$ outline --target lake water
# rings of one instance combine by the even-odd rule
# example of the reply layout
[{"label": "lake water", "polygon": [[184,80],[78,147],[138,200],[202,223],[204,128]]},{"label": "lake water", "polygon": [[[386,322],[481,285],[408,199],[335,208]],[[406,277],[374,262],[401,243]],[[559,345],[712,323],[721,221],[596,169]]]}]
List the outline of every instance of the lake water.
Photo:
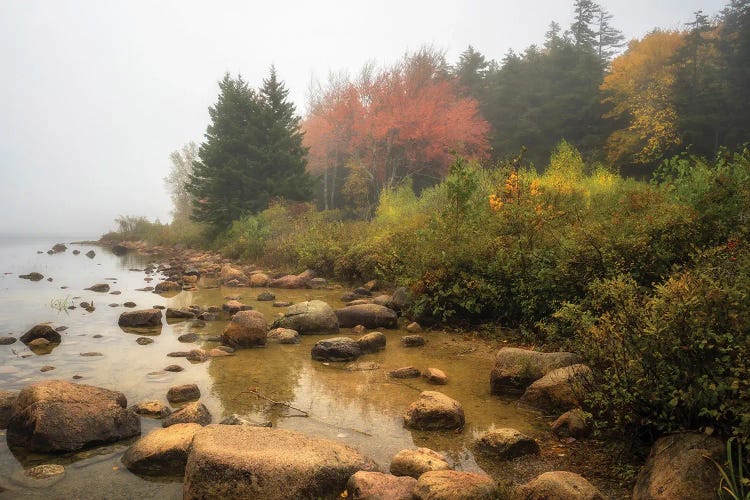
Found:
[{"label": "lake water", "polygon": [[[153,399],[165,401],[168,387],[196,382],[215,422],[234,413],[285,428],[346,443],[369,455],[387,472],[391,457],[402,449],[423,446],[442,452],[457,470],[492,472],[493,465],[475,457],[470,446],[477,435],[494,427],[512,427],[537,438],[550,432],[539,413],[518,407],[515,402],[489,395],[489,374],[495,347],[483,341],[440,332],[424,333],[429,342],[422,348],[401,348],[399,341],[405,330],[386,330],[388,347],[380,353],[361,356],[360,361],[375,361],[381,368],[373,371],[347,371],[341,363],[324,364],[310,359],[310,348],[322,336],[303,336],[300,345],[269,344],[263,348],[237,351],[236,355],[197,363],[165,356],[169,352],[217,346],[207,338],[220,335],[228,319],[212,322],[164,320],[162,327],[150,333],[155,342],[142,346],[135,342],[140,335],[123,331],[116,323],[124,302],[134,301],[139,309],[160,305],[168,307],[222,305],[227,295],[242,295],[241,301],[264,313],[269,322],[281,312],[269,303],[255,301],[259,289],[208,288],[164,296],[136,290],[159,282],[161,277],[139,271],[157,259],[139,255],[116,256],[107,249],[92,245],[68,245],[68,251],[51,255],[45,252],[60,240],[0,238],[0,336],[8,334],[18,337],[35,324],[46,322],[65,327],[61,344],[51,351],[34,352],[19,342],[0,348],[0,388],[18,390],[32,382],[51,379],[71,380],[124,392],[130,404]],[[61,456],[43,456],[9,451],[3,438],[0,442],[0,498],[182,498],[181,480],[142,478],[129,472],[119,461],[128,443],[121,443]],[[400,415],[421,391],[436,389],[463,403],[467,423],[463,432],[422,432],[405,429]],[[435,387],[422,379],[390,380],[387,371],[409,365],[441,368],[449,377],[448,385]],[[63,479],[43,488],[23,475],[24,468],[44,463],[61,463],[67,468]],[[326,290],[271,290],[279,300],[299,301],[319,298],[339,308],[342,289]],[[273,400],[286,402],[309,413],[307,418],[253,396],[252,389]],[[108,283],[119,295],[83,290],[96,283]],[[178,335],[196,332],[201,340],[191,345],[178,342]],[[159,420],[142,418],[143,434],[160,426]],[[65,307],[86,301],[95,305],[93,312]],[[17,276],[35,271],[45,276],[35,283]],[[163,372],[164,366],[177,363],[186,369],[181,373]],[[94,351],[103,356],[85,357],[80,354]],[[83,254],[93,249],[97,255],[90,259]],[[53,371],[41,372],[42,366],[54,366]],[[357,336],[342,328],[341,335]]]}]

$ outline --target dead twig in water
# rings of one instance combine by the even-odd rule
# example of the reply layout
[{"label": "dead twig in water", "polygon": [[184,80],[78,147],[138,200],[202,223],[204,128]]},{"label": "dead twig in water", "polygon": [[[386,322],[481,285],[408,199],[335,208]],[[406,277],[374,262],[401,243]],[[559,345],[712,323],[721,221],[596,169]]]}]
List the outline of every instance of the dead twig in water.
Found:
[{"label": "dead twig in water", "polygon": [[305,418],[310,416],[308,412],[299,408],[297,408],[288,403],[274,400],[260,393],[259,389],[249,389],[240,393],[245,394],[249,393],[254,395],[260,399],[266,400],[275,406],[282,406],[296,411],[301,413]]}]

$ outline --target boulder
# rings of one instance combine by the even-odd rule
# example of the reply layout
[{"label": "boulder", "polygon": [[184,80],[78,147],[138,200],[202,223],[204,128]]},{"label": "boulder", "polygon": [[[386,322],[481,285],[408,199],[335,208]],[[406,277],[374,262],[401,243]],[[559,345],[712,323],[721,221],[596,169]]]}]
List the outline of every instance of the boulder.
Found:
[{"label": "boulder", "polygon": [[267,274],[263,273],[253,273],[249,278],[249,287],[268,287],[270,282],[270,278]]},{"label": "boulder", "polygon": [[418,500],[492,500],[497,498],[497,485],[489,476],[482,474],[449,470],[427,472],[419,478],[413,492],[413,499]]},{"label": "boulder", "polygon": [[576,357],[573,353],[565,352],[557,352],[547,353],[511,347],[507,347],[499,350],[495,357],[495,362],[490,375],[491,394],[520,394],[531,384],[553,370],[571,365],[576,363]]},{"label": "boulder", "polygon": [[444,456],[428,448],[418,448],[414,450],[408,449],[399,452],[392,458],[390,466],[390,472],[396,476],[409,476],[417,480],[423,473],[430,471],[445,470],[450,470],[451,468]]},{"label": "boulder", "polygon": [[180,309],[172,308],[167,308],[166,310],[165,317],[168,319],[191,319],[195,318],[195,312],[187,308],[178,308]]},{"label": "boulder", "polygon": [[358,471],[350,477],[347,483],[346,490],[350,499],[354,500],[411,500],[413,490],[417,482],[414,478],[406,476],[400,477],[379,472]]},{"label": "boulder", "polygon": [[320,361],[351,361],[359,357],[362,353],[361,349],[358,342],[348,337],[336,337],[319,341],[314,345],[311,351],[312,359]]},{"label": "boulder", "polygon": [[358,325],[362,325],[368,328],[397,328],[397,313],[393,310],[386,307],[375,304],[360,304],[344,307],[335,311],[340,327],[348,328]]},{"label": "boulder", "polygon": [[269,331],[267,335],[267,339],[275,341],[281,344],[296,344],[300,342],[300,340],[298,332],[294,330],[286,328],[276,328]]},{"label": "boulder", "polygon": [[268,329],[268,324],[263,314],[257,311],[248,310],[237,312],[224,329],[221,338],[223,343],[234,348],[241,348],[258,347],[265,346]]},{"label": "boulder", "polygon": [[168,280],[159,283],[155,286],[154,290],[156,293],[160,293],[178,291],[182,291],[182,285],[177,282]]},{"label": "boulder", "polygon": [[192,333],[187,333],[181,335],[177,337],[178,342],[185,343],[189,343],[196,342],[199,338],[198,334]]},{"label": "boulder", "polygon": [[425,345],[425,339],[420,335],[408,335],[401,338],[401,345],[404,347],[417,347]]},{"label": "boulder", "polygon": [[576,408],[565,413],[556,419],[551,425],[552,432],[559,437],[565,437],[582,438],[587,436],[591,433],[590,415],[579,408]]},{"label": "boulder", "polygon": [[228,301],[222,305],[222,309],[230,314],[235,314],[238,312],[248,310],[252,310],[252,306],[244,304],[237,300],[233,299]]},{"label": "boulder", "polygon": [[[118,256],[120,256],[124,255],[128,253],[129,249],[127,246],[120,244],[116,244],[111,247],[112,253]],[[94,251],[89,251],[92,252]]]},{"label": "boulder", "polygon": [[339,443],[286,430],[244,426],[211,425],[199,430],[195,435],[188,459],[183,492],[185,500],[212,498],[260,498],[268,500],[296,498],[307,498],[330,497],[344,490],[348,480],[355,472],[376,470],[376,464],[358,452]]},{"label": "boulder", "polygon": [[412,403],[406,410],[403,416],[406,427],[422,430],[459,429],[463,427],[465,423],[464,410],[459,402],[437,391],[425,391],[420,394],[419,399]]},{"label": "boulder", "polygon": [[401,379],[408,378],[416,378],[421,376],[421,373],[416,367],[411,366],[395,369],[389,372],[389,376],[393,378]]},{"label": "boulder", "polygon": [[122,327],[142,327],[157,326],[161,325],[162,317],[162,311],[158,309],[144,309],[146,310],[127,311],[120,314],[118,321],[118,325]]},{"label": "boulder", "polygon": [[633,500],[659,500],[676,499],[707,500],[716,498],[716,492],[720,479],[719,471],[707,457],[719,463],[726,460],[725,447],[720,439],[697,433],[683,433],[669,435],[658,439],[652,447],[648,459],[639,474],[633,492]]},{"label": "boulder", "polygon": [[98,283],[100,284],[95,284],[85,289],[86,290],[103,293],[107,292],[111,289],[110,288],[109,284],[103,283]]},{"label": "boulder", "polygon": [[162,427],[166,428],[176,424],[195,423],[203,426],[208,425],[212,422],[212,417],[205,405],[199,402],[191,402],[171,414],[162,420]]},{"label": "boulder", "polygon": [[388,307],[391,303],[391,296],[389,295],[380,295],[376,296],[371,299],[371,303]]},{"label": "boulder", "polygon": [[163,418],[171,414],[171,411],[169,407],[160,401],[151,400],[153,401],[145,401],[133,406],[132,409],[136,414],[155,418]]},{"label": "boulder", "polygon": [[166,428],[156,429],[138,440],[126,450],[121,460],[127,469],[135,473],[145,475],[168,475],[175,476],[184,474],[185,466],[187,462],[188,452],[194,436],[197,431],[202,428],[200,424],[192,423],[174,424]]},{"label": "boulder", "polygon": [[226,286],[249,286],[249,279],[245,273],[229,264],[225,264],[220,271],[220,283]]},{"label": "boulder", "polygon": [[443,385],[447,384],[447,376],[442,370],[435,368],[427,368],[427,370],[423,373],[423,377],[429,382],[433,384],[439,385]]},{"label": "boulder", "polygon": [[196,384],[184,384],[186,385],[175,386],[170,388],[167,393],[167,400],[172,404],[198,400],[201,396],[201,392]]},{"label": "boulder", "polygon": [[48,324],[39,324],[34,326],[19,338],[25,344],[29,344],[34,340],[42,338],[51,343],[61,343],[61,337],[60,333],[56,331]]},{"label": "boulder", "polygon": [[307,270],[297,275],[287,275],[270,281],[269,286],[273,288],[296,289],[308,288],[308,282],[314,278],[314,272],[310,270]]},{"label": "boulder", "polygon": [[0,390],[0,430],[6,429],[12,414],[13,406],[17,399],[19,393],[16,391]]},{"label": "boulder", "polygon": [[422,327],[416,322],[410,322],[412,323],[408,324],[406,328],[407,332],[412,333],[419,333],[422,331]]},{"label": "boulder", "polygon": [[321,289],[325,288],[329,285],[328,284],[327,280],[323,278],[317,277],[318,278],[313,278],[309,280],[307,284],[309,288],[314,289]]},{"label": "boulder", "polygon": [[502,460],[508,460],[522,456],[532,454],[537,454],[541,451],[538,443],[532,438],[523,434],[517,430],[509,428],[501,428],[488,431],[478,438],[475,443],[475,447],[479,452],[496,457]]},{"label": "boulder", "polygon": [[274,301],[276,297],[273,293],[266,291],[264,291],[259,294],[256,298],[257,301]]},{"label": "boulder", "polygon": [[390,299],[389,307],[399,312],[403,311],[409,306],[410,302],[410,295],[408,291],[405,287],[398,287],[391,296]]},{"label": "boulder", "polygon": [[95,444],[119,441],[140,434],[140,418],[131,410],[127,409],[127,400],[122,393],[101,388],[58,380],[50,380],[29,385],[20,392],[13,406],[12,416],[8,424],[7,439],[9,445],[25,448],[33,452],[49,453],[73,451]]},{"label": "boulder", "polygon": [[[531,481],[516,488],[511,498],[515,500],[546,500],[550,499],[561,500],[604,500],[604,496],[590,483],[580,475],[565,471],[553,471],[541,474]],[[689,496],[685,497],[668,497],[671,498],[693,498]]]},{"label": "boulder", "polygon": [[553,370],[529,386],[520,399],[523,403],[548,411],[567,410],[574,408],[580,405],[579,399],[585,391],[585,386],[591,375],[590,368],[582,364],[576,364]]},{"label": "boulder", "polygon": [[381,332],[371,332],[360,337],[357,341],[362,352],[367,353],[373,353],[385,349],[387,340],[385,335]]},{"label": "boulder", "polygon": [[276,320],[273,324],[273,328],[280,327],[296,330],[301,335],[309,334],[336,333],[339,331],[339,326],[337,316],[331,307],[325,302],[318,300],[301,302],[288,307],[283,317]]}]

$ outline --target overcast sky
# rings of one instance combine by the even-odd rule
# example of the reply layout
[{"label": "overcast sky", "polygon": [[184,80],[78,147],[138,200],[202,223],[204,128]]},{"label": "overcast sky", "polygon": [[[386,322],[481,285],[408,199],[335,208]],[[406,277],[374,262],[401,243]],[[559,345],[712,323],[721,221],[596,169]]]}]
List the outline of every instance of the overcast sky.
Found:
[{"label": "overcast sky", "polygon": [[[97,237],[114,226],[113,219],[120,214],[142,215],[168,222],[171,205],[163,180],[169,169],[169,153],[190,140],[201,142],[208,120],[207,108],[217,99],[218,81],[226,71],[242,74],[254,87],[259,85],[273,63],[302,112],[311,75],[324,80],[330,69],[356,71],[368,59],[387,64],[427,43],[446,51],[450,63],[470,44],[489,58],[500,59],[508,49],[522,50],[532,43],[541,43],[551,20],[570,25],[572,0],[524,0],[334,1],[134,1],[0,0],[0,218],[0,232]],[[601,0],[601,4],[614,15],[614,24],[629,38],[640,37],[655,27],[680,28],[698,8],[715,15],[726,2],[717,0]]]}]

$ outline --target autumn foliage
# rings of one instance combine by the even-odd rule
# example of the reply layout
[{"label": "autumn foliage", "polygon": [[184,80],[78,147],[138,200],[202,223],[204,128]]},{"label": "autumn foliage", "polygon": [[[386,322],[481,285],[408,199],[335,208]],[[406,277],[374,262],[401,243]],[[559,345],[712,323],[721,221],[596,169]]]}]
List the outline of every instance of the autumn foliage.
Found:
[{"label": "autumn foliage", "polygon": [[[479,114],[477,100],[460,95],[457,82],[447,74],[441,55],[429,49],[407,56],[396,65],[376,71],[366,66],[358,81],[340,80],[331,82],[315,96],[311,111],[303,124],[306,144],[309,148],[309,171],[314,174],[323,174],[324,191],[335,190],[335,172],[345,167],[344,176],[367,180],[372,196],[383,186],[411,177],[417,186],[433,184],[444,176],[454,155],[459,154],[471,159],[484,159],[488,154],[489,125]],[[340,180],[339,185],[346,189],[346,180]]]}]

